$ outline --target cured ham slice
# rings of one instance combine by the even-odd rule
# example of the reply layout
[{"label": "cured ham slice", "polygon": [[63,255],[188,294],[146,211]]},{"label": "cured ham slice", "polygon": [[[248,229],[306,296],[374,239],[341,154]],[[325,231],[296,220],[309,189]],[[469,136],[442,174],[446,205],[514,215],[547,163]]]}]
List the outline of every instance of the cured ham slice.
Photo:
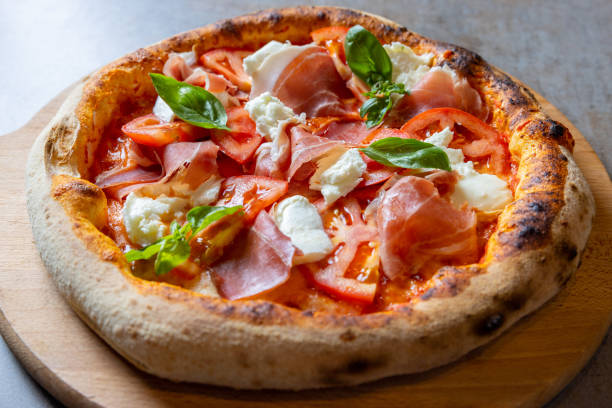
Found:
[{"label": "cured ham slice", "polygon": [[377,225],[381,239],[381,260],[384,272],[389,278],[394,279],[399,276],[417,273],[426,262],[433,257],[460,263],[476,262],[478,257],[476,226],[476,216],[474,212],[458,210],[441,197],[431,181],[421,178],[408,176],[401,179],[386,192],[377,211]]},{"label": "cured ham slice", "polygon": [[176,187],[184,188],[192,190],[196,188],[204,181],[217,172],[216,156],[219,148],[213,143],[209,141],[203,142],[180,142],[167,145],[159,151],[158,160],[154,166],[145,168],[133,162],[127,162],[125,165],[100,174],[95,181],[98,186],[104,189],[107,194],[116,199],[121,200],[131,192],[146,186],[151,187],[158,187],[170,181],[176,183]]},{"label": "cured ham slice", "polygon": [[410,94],[403,97],[393,108],[385,122],[389,126],[397,128],[416,115],[432,108],[447,107],[456,108],[468,112],[481,119],[485,119],[488,114],[488,109],[482,102],[481,98],[477,91],[471,87],[465,78],[459,78],[449,70],[434,68],[423,77],[411,90]]},{"label": "cured ham slice", "polygon": [[297,114],[304,112],[307,117],[328,116],[340,116],[349,113],[350,109],[344,106],[342,100],[353,96],[343,80],[338,73],[332,59],[326,50],[321,47],[309,47],[287,65],[270,91]]},{"label": "cured ham slice", "polygon": [[238,238],[232,249],[216,264],[212,268],[218,290],[223,297],[232,300],[252,296],[269,290],[287,281],[292,264],[293,257],[296,251],[289,238],[280,232],[271,216],[267,212],[263,211],[258,215],[252,228],[244,231]]},{"label": "cured ham slice", "polygon": [[318,136],[314,135],[299,127],[295,127],[291,129],[291,163],[287,175],[290,181],[293,177],[297,180],[304,180],[310,176],[317,169],[314,161],[318,158],[334,149],[338,149],[345,150],[341,142],[331,140]]},{"label": "cured ham slice", "polygon": [[186,52],[184,53],[171,53],[168,59],[163,66],[162,73],[166,76],[171,77],[177,80],[182,81],[189,77],[193,73],[197,63],[194,52]]},{"label": "cured ham slice", "polygon": [[340,120],[336,121],[333,121],[328,125],[316,133],[319,136],[327,137],[327,139],[340,141],[352,145],[360,144],[371,132],[366,126],[364,121],[360,120]]}]

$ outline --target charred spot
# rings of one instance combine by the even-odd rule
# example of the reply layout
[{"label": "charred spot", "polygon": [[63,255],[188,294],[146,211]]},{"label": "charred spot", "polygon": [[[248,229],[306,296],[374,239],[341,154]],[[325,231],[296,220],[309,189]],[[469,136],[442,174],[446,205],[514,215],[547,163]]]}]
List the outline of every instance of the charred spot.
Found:
[{"label": "charred spot", "polygon": [[545,202],[536,201],[532,201],[534,202],[530,202],[527,206],[528,207],[530,211],[537,212],[542,212],[547,211],[548,207]]},{"label": "charred spot", "polygon": [[527,303],[528,295],[524,293],[515,294],[508,298],[501,301],[502,305],[509,311],[515,311],[519,310]]},{"label": "charred spot", "polygon": [[237,27],[235,23],[230,20],[226,20],[218,24],[218,28],[221,33],[224,34],[233,36],[237,38],[241,38],[241,33],[239,29]]},{"label": "charred spot", "polygon": [[255,324],[260,324],[264,322],[266,318],[270,317],[274,309],[274,305],[269,302],[257,304],[247,309],[248,316],[252,319]]},{"label": "charred spot", "polygon": [[421,300],[427,300],[431,298],[435,293],[435,288],[430,288],[422,295],[420,297]]},{"label": "charred spot", "polygon": [[340,335],[340,339],[345,342],[349,342],[355,340],[356,336],[354,332],[350,330],[347,330]]},{"label": "charred spot", "polygon": [[564,255],[569,261],[571,261],[577,257],[578,253],[577,247],[575,244],[565,241],[564,241],[560,243],[558,247],[558,251],[560,255]]},{"label": "charred spot", "polygon": [[551,120],[547,121],[551,124],[548,134],[549,134],[549,136],[555,139],[559,139],[563,137],[565,132],[565,127],[556,122]]},{"label": "charred spot", "polygon": [[314,316],[314,312],[311,310],[304,310],[302,313],[303,316],[310,317]]},{"label": "charred spot", "polygon": [[221,313],[226,316],[231,316],[235,311],[235,306],[231,305],[228,304],[227,306],[222,309]]},{"label": "charred spot", "polygon": [[281,14],[277,12],[272,12],[274,13],[270,13],[267,17],[268,20],[274,25],[278,24],[282,19],[282,15]]},{"label": "charred spot", "polygon": [[503,326],[505,319],[504,315],[500,313],[496,313],[487,317],[480,321],[475,325],[474,330],[476,334],[482,336],[486,336],[491,334]]},{"label": "charred spot", "polygon": [[524,105],[527,103],[526,99],[520,96],[516,96],[514,97],[510,97],[509,99],[509,103],[516,106],[519,105]]},{"label": "charred spot", "polygon": [[319,20],[325,20],[327,17],[327,13],[324,11],[319,11],[318,13],[317,11],[316,18]]}]

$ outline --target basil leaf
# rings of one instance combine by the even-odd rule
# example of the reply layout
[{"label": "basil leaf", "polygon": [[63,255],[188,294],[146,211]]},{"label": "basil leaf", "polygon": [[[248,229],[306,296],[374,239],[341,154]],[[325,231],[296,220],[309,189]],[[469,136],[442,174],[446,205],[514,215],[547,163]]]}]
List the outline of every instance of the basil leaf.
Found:
[{"label": "basil leaf", "polygon": [[196,234],[207,226],[227,215],[230,215],[242,210],[243,206],[226,207],[218,206],[220,207],[210,206],[199,206],[191,209],[187,214],[187,220],[192,226],[193,230],[193,234]]},{"label": "basil leaf", "polygon": [[392,93],[396,93],[401,95],[411,93],[405,89],[405,85],[402,83],[394,83],[390,81],[382,81],[378,82],[372,86],[370,91],[364,93],[365,96],[371,97],[375,97],[391,95]]},{"label": "basil leaf", "polygon": [[369,99],[364,102],[359,111],[361,117],[365,117],[367,113],[366,124],[367,128],[371,128],[381,123],[383,119],[387,112],[391,109],[392,105],[392,100],[390,96],[386,96],[382,97],[373,98]]},{"label": "basil leaf", "polygon": [[148,246],[141,250],[131,250],[124,254],[128,262],[131,262],[139,260],[149,259],[154,255],[158,253],[162,245],[161,241]]},{"label": "basil leaf", "polygon": [[190,257],[191,248],[189,244],[183,236],[176,237],[172,236],[162,241],[154,266],[156,274],[161,275],[168,273],[172,269],[186,261]]},{"label": "basil leaf", "polygon": [[375,161],[388,166],[407,168],[434,168],[451,171],[449,160],[447,154],[440,147],[414,139],[407,139],[396,137],[389,137],[377,141],[365,148],[358,149]]},{"label": "basil leaf", "polygon": [[392,65],[388,55],[376,37],[366,29],[359,25],[354,25],[348,32],[345,38],[345,52],[348,65],[355,74],[371,86],[380,81],[391,81]]},{"label": "basil leaf", "polygon": [[227,114],[221,102],[211,93],[200,87],[188,84],[160,74],[152,73],[150,75],[156,91],[178,117],[191,124],[198,127],[231,130],[226,126],[227,120]]}]

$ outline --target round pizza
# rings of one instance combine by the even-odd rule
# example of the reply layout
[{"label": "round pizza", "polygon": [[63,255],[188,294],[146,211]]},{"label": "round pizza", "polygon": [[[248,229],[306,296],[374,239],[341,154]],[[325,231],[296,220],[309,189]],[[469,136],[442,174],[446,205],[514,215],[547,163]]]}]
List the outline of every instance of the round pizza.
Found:
[{"label": "round pizza", "polygon": [[469,50],[427,39],[383,18],[354,10],[325,7],[303,7],[259,12],[189,31],[128,55],[102,68],[78,85],[34,144],[28,164],[28,208],[36,243],[58,288],[79,316],[114,349],[140,369],[168,379],[246,388],[301,389],[356,384],[388,376],[423,371],[452,361],[491,340],[556,294],[577,268],[590,231],[594,208],[591,192],[572,157],[573,138],[563,125],[549,118],[528,90]]}]

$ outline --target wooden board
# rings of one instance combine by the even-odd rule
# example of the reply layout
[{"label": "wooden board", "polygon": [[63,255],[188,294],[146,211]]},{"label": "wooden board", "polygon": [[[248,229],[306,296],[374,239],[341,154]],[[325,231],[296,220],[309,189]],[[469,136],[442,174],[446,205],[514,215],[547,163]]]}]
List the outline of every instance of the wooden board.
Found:
[{"label": "wooden board", "polygon": [[586,176],[594,193],[597,205],[596,221],[580,269],[564,290],[543,308],[520,322],[494,342],[471,353],[458,362],[421,374],[391,378],[351,388],[297,392],[245,392],[210,386],[171,383],[140,372],[127,363],[83,324],[57,292],[43,266],[33,243],[24,197],[24,171],[27,155],[32,142],[56,111],[67,92],[64,92],[47,105],[23,128],[11,134],[0,137],[0,192],[0,222],[6,227],[0,239],[3,262],[0,266],[0,331],[10,347],[33,377],[62,402],[70,406],[134,407],[196,406],[227,407],[296,406],[301,407],[374,406],[463,407],[483,406],[488,407],[539,406],[550,400],[578,373],[595,351],[608,329],[612,315],[612,274],[610,268],[612,245],[612,184],[603,166],[584,138],[560,112],[540,97],[546,110],[555,118],[568,126],[576,140],[575,157]]}]

